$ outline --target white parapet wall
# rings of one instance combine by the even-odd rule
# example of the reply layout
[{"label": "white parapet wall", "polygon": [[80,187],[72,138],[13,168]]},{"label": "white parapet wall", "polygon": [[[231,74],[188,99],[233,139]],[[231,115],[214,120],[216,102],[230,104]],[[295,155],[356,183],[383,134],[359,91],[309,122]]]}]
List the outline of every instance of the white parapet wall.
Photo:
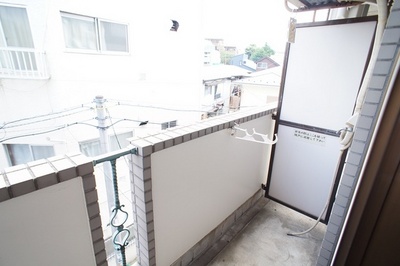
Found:
[{"label": "white parapet wall", "polygon": [[[255,195],[266,181],[271,145],[237,139],[239,131],[234,134],[231,128],[236,124],[252,133],[253,127],[257,132],[272,136],[274,123],[271,117],[275,108],[272,104],[269,108],[265,107],[221,116],[187,127],[175,128],[146,138],[134,139],[130,142],[138,148],[138,155],[132,155],[133,169],[132,185],[136,204],[134,211],[136,216],[139,262],[144,265],[185,265],[210,246],[216,239],[201,241],[245,203]],[[202,241],[200,248],[192,249]],[[186,252],[191,252],[190,256],[185,256]]]},{"label": "white parapet wall", "polygon": [[6,265],[96,265],[85,201],[85,196],[82,187],[82,178],[79,177],[9,200],[0,204],[0,222],[1,226],[0,231],[2,237],[0,253],[0,265]]},{"label": "white parapet wall", "polygon": [[93,174],[93,164],[91,160],[79,154],[54,157],[4,169],[0,173],[0,265],[92,265],[107,265],[106,254],[100,216],[95,178]]}]

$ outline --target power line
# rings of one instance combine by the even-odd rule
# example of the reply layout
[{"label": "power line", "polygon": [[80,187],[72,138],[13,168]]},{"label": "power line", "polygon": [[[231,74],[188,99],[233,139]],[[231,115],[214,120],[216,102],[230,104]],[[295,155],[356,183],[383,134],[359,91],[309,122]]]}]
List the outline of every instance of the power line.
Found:
[{"label": "power line", "polygon": [[[72,115],[95,109],[92,107],[84,106],[84,103],[82,105],[65,110],[37,116],[23,118],[5,123],[0,127],[4,132],[4,136],[0,139],[0,143],[13,139],[32,136],[40,135],[56,131],[70,127],[74,125],[84,125],[93,127],[99,129],[99,125],[93,125],[85,122],[96,119],[97,118],[93,118],[68,124],[57,126],[51,129],[43,131],[15,136],[6,138],[7,133],[6,129],[14,128],[38,123],[55,119]],[[131,107],[148,108],[172,111],[183,112],[199,112],[204,113],[206,112],[210,114],[218,114],[218,112],[207,111],[203,110],[187,109],[181,109],[171,108],[159,106],[145,105],[135,104],[127,102],[123,102],[116,100],[111,100],[117,103],[117,105]],[[113,128],[115,134],[114,126],[119,123],[124,122],[133,122],[142,123],[144,120],[138,120],[126,118],[112,118],[115,119],[120,119],[116,121],[113,121],[107,108],[108,118],[111,124],[103,129]],[[44,118],[44,119],[32,121],[16,125],[6,126],[8,125],[36,119],[41,119],[39,118]],[[160,125],[163,123],[145,121],[147,125],[148,124]],[[86,108],[84,110],[80,110],[73,112],[72,111],[82,108]],[[16,130],[7,132],[17,132]],[[21,130],[22,131],[30,130],[31,129]]]},{"label": "power line", "polygon": [[[59,126],[56,127],[48,130],[32,133],[14,136],[12,137],[4,138],[0,139],[0,143],[13,139],[15,139],[25,137],[35,136],[53,132],[60,130],[65,129],[72,126],[77,125],[82,125],[89,126],[97,128],[99,128],[95,125],[94,125],[84,122],[88,120],[83,120],[85,121],[78,122],[74,122],[72,123]],[[5,136],[7,132],[8,131],[5,131]],[[90,119],[91,120],[94,118]]]},{"label": "power line", "polygon": [[[7,128],[17,127],[32,124],[46,121],[54,119],[68,116],[94,109],[91,107],[85,107],[84,105],[80,105],[82,106],[75,107],[65,110],[51,113],[47,114],[39,115],[31,117],[28,117],[8,122],[5,122],[1,127],[0,125],[0,129]],[[43,118],[43,117],[47,117],[47,118],[40,120],[38,120],[21,124],[9,126],[7,125],[18,123],[25,121]],[[84,108],[86,109],[66,114],[65,113],[73,111],[77,109],[82,109],[80,108]],[[58,115],[61,114],[63,115]]]},{"label": "power line", "polygon": [[125,102],[117,100],[112,100],[114,101],[118,104],[117,105],[123,106],[134,107],[147,108],[164,110],[182,112],[195,112],[206,113],[204,112],[211,113],[217,113],[215,112],[211,112],[206,110],[190,109],[179,109],[167,107],[150,105],[143,105],[135,103]]},{"label": "power line", "polygon": [[28,134],[16,136],[11,137],[3,139],[0,140],[0,143],[13,139],[25,137],[34,136],[49,133],[63,129],[69,126],[75,125],[76,123],[72,124],[70,124],[56,128],[50,130],[39,132]]},{"label": "power line", "polygon": [[[180,109],[165,107],[161,106],[147,105],[143,105],[135,103],[125,102],[127,101],[123,102],[118,100],[112,100],[114,101],[120,106],[136,107],[140,108],[144,108],[157,109],[170,111],[183,112],[195,112],[213,114],[219,114],[219,112],[205,110],[191,109]],[[241,106],[242,108],[246,108],[257,107],[257,105],[250,105],[246,106]]]},{"label": "power line", "polygon": [[[68,124],[57,126],[54,128],[47,130],[33,133],[25,134],[20,135],[6,138],[5,137],[7,134],[6,128],[0,128],[4,130],[4,137],[0,139],[0,143],[13,139],[32,136],[40,135],[53,132],[56,131],[67,128],[71,126],[78,125],[83,125],[93,127],[97,129],[99,129],[99,125],[94,125],[86,122],[91,120],[95,120],[97,118],[93,118],[85,120],[79,122],[75,122]],[[114,125],[121,122],[126,121],[138,122],[139,123],[144,121],[123,118],[108,126],[104,127],[104,129],[113,128],[114,131]],[[151,123],[151,122],[148,124],[161,124],[159,123]],[[22,131],[26,131],[31,129],[27,129],[25,130],[20,130]],[[110,115],[109,117],[110,121],[112,121]],[[14,132],[19,132],[17,131],[11,131]]]},{"label": "power line", "polygon": [[[107,128],[113,127],[116,124],[124,121],[133,122],[141,123],[145,121],[141,120],[136,120],[124,118],[120,118],[119,120],[106,127]],[[163,123],[152,122],[148,122],[145,124],[151,124],[160,125]],[[117,117],[116,119],[118,119]]]}]

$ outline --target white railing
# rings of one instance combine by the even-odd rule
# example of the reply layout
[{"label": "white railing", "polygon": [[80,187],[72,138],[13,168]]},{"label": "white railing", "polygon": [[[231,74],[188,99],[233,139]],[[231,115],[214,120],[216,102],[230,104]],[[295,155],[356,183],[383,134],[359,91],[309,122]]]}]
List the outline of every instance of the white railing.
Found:
[{"label": "white railing", "polygon": [[49,75],[47,69],[47,65],[45,59],[45,53],[36,50],[32,48],[10,48],[0,47],[0,78],[32,79],[48,79]]}]

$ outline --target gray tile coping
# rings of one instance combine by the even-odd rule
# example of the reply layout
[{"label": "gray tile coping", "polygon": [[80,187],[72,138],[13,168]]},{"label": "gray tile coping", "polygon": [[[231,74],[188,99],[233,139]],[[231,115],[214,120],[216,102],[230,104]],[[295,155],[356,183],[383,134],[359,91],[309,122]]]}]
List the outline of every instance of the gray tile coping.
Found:
[{"label": "gray tile coping", "polygon": [[226,129],[231,128],[236,124],[241,124],[273,113],[277,110],[276,103],[265,106],[252,108],[207,119],[190,125],[174,127],[157,133],[155,134],[139,138],[136,137],[129,139],[130,143],[134,146],[138,148],[138,155],[143,156],[147,156],[154,152],[156,152],[172,146],[181,144],[194,139]]}]

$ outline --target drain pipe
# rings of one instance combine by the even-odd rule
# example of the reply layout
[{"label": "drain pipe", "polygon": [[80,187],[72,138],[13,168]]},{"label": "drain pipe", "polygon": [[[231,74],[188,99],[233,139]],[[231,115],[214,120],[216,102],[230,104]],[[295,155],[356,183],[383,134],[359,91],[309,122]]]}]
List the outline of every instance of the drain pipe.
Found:
[{"label": "drain pipe", "polygon": [[359,94],[357,100],[355,110],[355,114],[360,113],[362,105],[364,101],[365,96],[368,84],[369,84],[378,54],[382,37],[385,27],[387,19],[388,14],[387,13],[387,0],[377,0],[378,16],[378,20],[374,43],[370,61],[361,86]]},{"label": "drain pipe", "polygon": [[379,0],[375,1],[369,0],[365,1],[357,0],[358,1],[365,2],[371,5],[376,3],[378,10],[378,19],[377,28],[374,41],[370,60],[359,91],[356,101],[355,109],[352,116],[346,122],[346,128],[341,132],[340,139],[340,143],[344,146],[349,147],[352,143],[354,132],[354,128],[358,120],[365,97],[368,86],[371,79],[380,48],[380,45],[385,27],[388,15],[387,2],[386,0]]},{"label": "drain pipe", "polygon": [[[377,118],[377,123],[376,121],[375,129],[379,128],[383,118],[384,110],[385,110],[390,96],[394,86],[395,79],[394,77],[399,73],[400,69],[400,54],[397,54],[394,63],[394,67],[393,71],[390,76],[390,81],[388,85],[386,94],[383,101],[380,113]],[[336,245],[332,259],[331,266],[335,260],[338,251],[338,247],[341,242],[344,233],[344,229],[347,225],[351,211],[352,211],[355,199],[355,195],[357,195],[361,182],[360,178],[358,178],[350,204],[341,230],[339,236],[338,241]],[[368,162],[371,152],[371,151],[376,139],[378,138],[376,129],[372,135],[370,144],[367,150],[365,157],[364,162]],[[360,171],[359,177],[363,177],[366,168],[364,163]]]},{"label": "drain pipe", "polygon": [[[351,133],[355,125],[356,124],[363,104],[368,86],[371,79],[376,60],[378,56],[380,45],[385,27],[387,19],[388,14],[387,13],[387,0],[377,0],[378,16],[377,30],[376,30],[374,42],[370,60],[363,80],[360,89],[356,102],[355,109],[352,117],[347,121],[346,125],[350,130],[346,131]],[[342,138],[348,138],[351,144],[352,141],[352,133],[351,136],[342,136]],[[371,4],[376,4],[371,1],[362,1]]]},{"label": "drain pipe", "polygon": [[[400,55],[397,53],[394,63],[394,68],[391,74],[391,78],[387,90],[386,95],[383,101],[380,113],[379,113],[375,127],[376,130],[380,126],[383,116],[384,111],[386,108],[388,100],[388,96],[390,95],[393,88],[394,79],[392,78],[399,72],[400,66]],[[331,262],[331,266],[337,257],[338,247],[341,242],[343,237],[344,229],[347,225],[349,219],[349,215],[352,211],[355,199],[355,195],[357,195],[360,186],[361,180],[358,178],[350,204],[347,212],[345,218],[333,255]],[[379,29],[380,39],[381,40],[385,26],[388,15],[387,10],[386,0],[378,1],[378,25],[377,34]],[[375,130],[372,135],[370,144],[367,150],[364,161],[365,162],[369,159],[372,147],[377,137],[377,131]],[[362,104],[364,100],[366,89],[362,86],[364,90],[362,95],[360,90],[360,92],[356,106],[357,116],[361,110]],[[363,177],[365,170],[365,164],[364,164],[361,169],[359,177]],[[378,49],[376,49],[376,54],[378,54]],[[384,18],[380,17],[384,16]],[[372,69],[371,74],[372,76]]]}]

